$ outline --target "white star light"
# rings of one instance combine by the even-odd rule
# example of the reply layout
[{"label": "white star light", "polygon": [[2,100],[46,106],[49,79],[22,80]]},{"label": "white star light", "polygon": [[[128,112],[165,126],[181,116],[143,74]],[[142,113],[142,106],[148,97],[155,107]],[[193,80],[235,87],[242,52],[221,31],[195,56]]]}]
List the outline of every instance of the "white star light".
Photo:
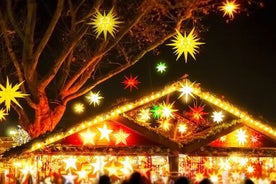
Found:
[{"label": "white star light", "polygon": [[72,175],[71,171],[70,173],[69,173],[66,175],[62,175],[62,176],[65,180],[64,184],[74,184],[75,183],[74,180],[78,177],[76,175]]},{"label": "white star light", "polygon": [[86,94],[86,98],[89,102],[89,104],[92,104],[92,102],[94,106],[95,106],[100,104],[100,100],[104,97],[100,96],[100,91],[96,92],[98,93],[93,93],[91,90],[87,96]]},{"label": "white star light", "polygon": [[219,112],[216,111],[212,113],[214,114],[211,116],[213,119],[213,121],[218,123],[222,122],[224,116],[222,112],[223,111],[219,111]]},{"label": "white star light", "polygon": [[109,135],[113,130],[108,129],[105,123],[103,127],[104,128],[98,128],[98,129],[101,133],[100,140],[101,140],[105,138],[108,142],[109,140]]},{"label": "white star light", "polygon": [[188,97],[190,96],[194,98],[192,91],[193,93],[193,87],[194,83],[190,84],[189,84],[186,80],[185,85],[181,84],[181,88],[180,88],[179,92],[181,92],[180,96],[178,97],[181,98],[183,96],[185,96],[185,100],[186,102],[188,101]]}]

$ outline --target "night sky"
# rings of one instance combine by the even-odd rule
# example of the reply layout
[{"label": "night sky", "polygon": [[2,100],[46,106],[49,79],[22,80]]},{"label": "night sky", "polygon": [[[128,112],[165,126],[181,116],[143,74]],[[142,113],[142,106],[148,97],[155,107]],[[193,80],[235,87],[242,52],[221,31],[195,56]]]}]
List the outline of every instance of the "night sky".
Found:
[{"label": "night sky", "polygon": [[[182,55],[177,62],[176,57],[173,53],[172,47],[168,46],[163,46],[159,48],[160,53],[157,55],[150,53],[142,60],[128,70],[97,87],[94,91],[101,91],[103,98],[103,104],[104,108],[92,108],[87,112],[94,114],[111,108],[111,101],[125,97],[133,100],[137,96],[141,96],[146,95],[151,92],[162,88],[166,85],[176,81],[185,74],[189,75],[188,79],[200,83],[201,87],[209,91],[217,96],[223,96],[225,100],[245,110],[256,118],[265,121],[276,128],[276,44],[276,0],[266,0],[265,7],[253,12],[248,16],[242,14],[236,15],[234,20],[229,22],[225,21],[221,14],[211,15],[204,21],[204,25],[208,28],[208,31],[200,33],[200,41],[206,43],[200,46],[199,54],[196,55],[196,61],[189,56],[186,64]],[[138,91],[135,89],[130,93],[128,89],[125,90],[123,85],[124,75],[129,76],[130,72],[133,76],[137,76],[140,82]],[[67,126],[76,122],[79,122],[80,118],[76,115],[75,116],[69,108],[62,122],[59,126]],[[160,61],[165,61],[168,65],[168,71],[164,74],[160,74],[155,71],[155,65]],[[4,130],[7,125],[2,123],[0,129]]]}]

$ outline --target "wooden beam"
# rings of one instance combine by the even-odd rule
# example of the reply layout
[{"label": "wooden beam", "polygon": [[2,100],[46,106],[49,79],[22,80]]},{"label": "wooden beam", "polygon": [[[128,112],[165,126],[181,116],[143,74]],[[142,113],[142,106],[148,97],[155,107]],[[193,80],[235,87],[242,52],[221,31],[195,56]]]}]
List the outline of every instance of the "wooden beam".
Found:
[{"label": "wooden beam", "polygon": [[115,119],[112,121],[116,121],[116,122],[124,125],[130,128],[134,131],[152,141],[168,148],[172,150],[173,151],[180,151],[182,147],[182,143],[178,143],[158,133],[153,130],[151,130],[148,128],[144,126],[140,125],[134,121],[128,119],[120,116]]}]

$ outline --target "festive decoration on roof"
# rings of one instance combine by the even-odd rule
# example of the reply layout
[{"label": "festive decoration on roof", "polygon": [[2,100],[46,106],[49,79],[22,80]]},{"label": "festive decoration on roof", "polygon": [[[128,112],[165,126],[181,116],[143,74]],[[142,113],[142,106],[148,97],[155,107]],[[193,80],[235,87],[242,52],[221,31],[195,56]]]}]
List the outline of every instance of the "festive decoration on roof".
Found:
[{"label": "festive decoration on roof", "polygon": [[100,91],[96,92],[98,93],[93,93],[91,90],[86,96],[86,98],[89,102],[89,104],[93,104],[95,107],[95,105],[99,105],[100,104],[100,100],[104,98],[100,95]]},{"label": "festive decoration on roof", "polygon": [[230,19],[233,19],[234,18],[234,14],[237,13],[238,9],[239,11],[239,6],[236,2],[235,0],[229,0],[231,1],[226,0],[226,2],[223,2],[222,6],[219,7],[219,11],[220,9],[223,13],[224,12],[223,16],[227,16],[225,15],[229,16]]},{"label": "festive decoration on roof", "polygon": [[204,115],[208,114],[208,113],[204,111],[204,109],[205,105],[197,105],[196,103],[192,106],[194,107],[189,106],[190,110],[190,112],[187,112],[187,115],[190,117],[191,121],[198,123],[202,121],[205,121],[204,116]]},{"label": "festive decoration on roof", "polygon": [[5,104],[6,110],[8,111],[10,110],[11,102],[15,103],[17,105],[22,108],[20,104],[19,103],[16,98],[23,98],[29,95],[27,94],[25,94],[20,91],[18,91],[20,86],[24,83],[22,82],[20,83],[13,86],[13,85],[9,83],[9,79],[7,77],[6,83],[6,87],[4,87],[1,83],[0,86],[0,104],[4,102]]},{"label": "festive decoration on roof", "polygon": [[109,33],[113,38],[115,33],[118,27],[118,24],[123,23],[120,21],[118,21],[118,19],[113,11],[113,9],[111,9],[108,13],[107,15],[105,12],[102,15],[99,10],[96,10],[96,13],[93,18],[92,18],[90,23],[87,23],[91,25],[92,25],[97,35],[96,37],[98,38],[98,37],[102,32],[104,36],[104,40],[108,39],[107,38],[107,33]]},{"label": "festive decoration on roof", "polygon": [[214,111],[212,115],[213,121],[219,123],[223,121],[223,119],[224,115],[223,115],[222,111],[216,112],[218,111]]},{"label": "festive decoration on roof", "polygon": [[162,73],[163,73],[167,70],[167,66],[165,62],[159,62],[156,66],[156,68],[157,72]]},{"label": "festive decoration on roof", "polygon": [[180,93],[179,97],[180,99],[183,95],[185,97],[185,101],[188,102],[188,100],[189,96],[194,97],[193,92],[193,87],[194,83],[190,83],[187,81],[186,80],[185,84],[181,84],[181,89],[180,87],[179,92],[181,92],[181,95]]},{"label": "festive decoration on roof", "polygon": [[8,116],[8,114],[5,109],[1,108],[0,111],[0,121],[7,119],[5,117],[7,114]]},{"label": "festive decoration on roof", "polygon": [[168,44],[169,46],[173,46],[173,49],[175,49],[174,53],[177,55],[177,59],[175,60],[178,60],[182,54],[184,55],[185,63],[186,63],[188,58],[188,54],[190,54],[194,60],[195,58],[195,54],[199,52],[198,51],[199,45],[205,44],[203,42],[199,42],[199,38],[194,34],[194,27],[190,32],[187,37],[185,31],[184,36],[177,30],[176,29],[176,34],[173,38],[172,43]]},{"label": "festive decoration on roof", "polygon": [[12,139],[14,142],[14,146],[18,146],[26,143],[30,141],[31,139],[31,138],[27,131],[25,131],[22,127],[18,125],[17,128],[18,129],[14,129],[9,132],[10,137],[12,137]]},{"label": "festive decoration on roof", "polygon": [[140,83],[137,79],[139,77],[137,76],[133,77],[131,73],[129,77],[128,76],[124,76],[125,80],[122,82],[125,86],[125,88],[123,89],[129,88],[130,92],[132,91],[132,88],[138,89],[137,85]]}]

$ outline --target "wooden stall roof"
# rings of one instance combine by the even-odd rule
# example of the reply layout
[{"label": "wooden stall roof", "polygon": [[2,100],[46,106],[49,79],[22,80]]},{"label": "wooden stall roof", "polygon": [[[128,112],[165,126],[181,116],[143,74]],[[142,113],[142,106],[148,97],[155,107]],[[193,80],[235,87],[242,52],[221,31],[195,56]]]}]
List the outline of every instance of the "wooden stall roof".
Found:
[{"label": "wooden stall roof", "polygon": [[[97,115],[79,123],[67,130],[57,131],[43,135],[23,145],[8,150],[2,154],[2,158],[8,158],[17,156],[23,153],[44,153],[51,154],[66,150],[82,153],[88,152],[92,150],[96,152],[111,150],[115,153],[119,153],[119,150],[129,150],[124,153],[130,153],[132,149],[127,149],[127,146],[105,145],[107,146],[83,146],[65,145],[61,142],[68,137],[81,132],[99,124],[107,122],[111,122],[128,128],[135,131],[146,139],[156,144],[154,145],[133,145],[132,152],[138,153],[147,151],[148,147],[153,147],[152,151],[156,153],[167,153],[207,155],[240,151],[251,152],[264,156],[265,154],[276,156],[276,132],[272,127],[258,119],[255,119],[252,115],[231,103],[201,88],[200,85],[185,78],[166,86],[162,89],[149,94],[133,101],[127,102],[108,111]],[[226,147],[220,146],[214,146],[215,141],[233,132],[244,128],[249,131],[253,131],[263,138],[257,141],[265,143],[257,146],[252,145],[230,146]],[[222,112],[224,116],[222,122],[217,122],[212,119],[213,115],[211,111]],[[166,111],[167,114],[164,118],[160,111]],[[184,125],[184,129],[180,130],[180,125]],[[195,117],[193,113],[199,113]],[[265,145],[268,140],[269,144]]]}]

